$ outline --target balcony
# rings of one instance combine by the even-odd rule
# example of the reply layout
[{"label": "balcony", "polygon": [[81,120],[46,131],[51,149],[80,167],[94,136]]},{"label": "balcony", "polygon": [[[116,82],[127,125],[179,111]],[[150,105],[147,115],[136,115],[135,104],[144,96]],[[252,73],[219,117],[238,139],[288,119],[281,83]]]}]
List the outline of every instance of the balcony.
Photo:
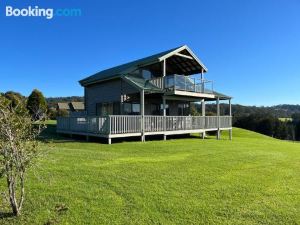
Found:
[{"label": "balcony", "polygon": [[202,81],[201,80],[194,77],[181,75],[169,75],[169,76],[154,78],[149,80],[150,83],[158,87],[163,90],[168,91],[180,91],[198,93],[212,94],[213,92],[213,82],[211,81],[206,80]]}]

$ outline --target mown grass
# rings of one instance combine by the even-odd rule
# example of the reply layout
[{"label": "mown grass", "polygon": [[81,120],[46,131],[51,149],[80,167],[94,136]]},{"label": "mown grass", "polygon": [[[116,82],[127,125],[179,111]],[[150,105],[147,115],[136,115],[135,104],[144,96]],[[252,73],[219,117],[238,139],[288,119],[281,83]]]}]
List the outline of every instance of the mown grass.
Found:
[{"label": "mown grass", "polygon": [[[46,157],[40,162],[38,167],[31,170],[27,182],[27,194],[23,214],[20,218],[13,218],[8,215],[9,209],[2,207],[0,224],[186,224],[300,224],[300,144],[277,140],[252,132],[240,129],[234,129],[234,141],[227,140],[227,136],[223,136],[225,140],[218,141],[213,138],[203,140],[197,137],[159,141],[148,141],[144,143],[132,141],[109,145],[97,143],[88,143],[81,141],[58,137],[53,134],[55,128],[52,123],[44,135],[42,147]],[[0,186],[4,188],[4,179]]]}]

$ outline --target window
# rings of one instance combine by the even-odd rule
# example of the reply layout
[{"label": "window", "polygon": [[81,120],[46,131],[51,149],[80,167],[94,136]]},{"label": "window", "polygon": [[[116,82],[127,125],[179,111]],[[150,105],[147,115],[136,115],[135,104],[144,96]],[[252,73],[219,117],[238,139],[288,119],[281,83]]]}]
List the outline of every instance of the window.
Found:
[{"label": "window", "polygon": [[132,113],[135,115],[140,114],[140,104],[134,103],[132,105]]},{"label": "window", "polygon": [[123,106],[125,116],[126,115],[130,115],[131,113],[131,103],[124,103]]},{"label": "window", "polygon": [[119,115],[120,113],[120,102],[105,102],[103,103],[97,103],[96,106],[96,115],[99,116],[115,115]]},{"label": "window", "polygon": [[113,102],[113,115],[120,115],[120,102]]},{"label": "window", "polygon": [[124,114],[127,115],[139,115],[140,113],[140,104],[138,103],[125,103],[123,104]]},{"label": "window", "polygon": [[181,116],[188,116],[189,114],[189,104],[187,103],[182,103],[178,104],[178,115]]},{"label": "window", "polygon": [[158,104],[152,104],[151,103],[150,108],[151,115],[160,115],[160,105]]}]

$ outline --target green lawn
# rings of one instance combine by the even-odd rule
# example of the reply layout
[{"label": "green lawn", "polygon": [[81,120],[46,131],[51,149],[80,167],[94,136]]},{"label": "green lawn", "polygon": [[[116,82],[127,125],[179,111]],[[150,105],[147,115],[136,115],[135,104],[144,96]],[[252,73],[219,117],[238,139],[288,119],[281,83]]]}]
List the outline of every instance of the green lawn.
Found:
[{"label": "green lawn", "polygon": [[280,121],[285,122],[292,122],[294,120],[291,118],[279,118]]},{"label": "green lawn", "polygon": [[[43,149],[46,155],[39,166],[30,172],[27,185],[27,197],[24,208],[23,215],[18,219],[11,218],[6,213],[9,209],[2,209],[0,224],[181,224],[300,224],[300,144],[277,140],[245,130],[233,129],[233,141],[227,140],[227,135],[223,135],[224,140],[217,141],[213,138],[203,140],[197,137],[159,141],[149,141],[145,143],[131,141],[109,145],[96,143],[89,143],[60,138],[51,133],[56,129],[52,123],[46,133],[48,143],[42,143]],[[4,187],[4,180],[2,180],[0,186]],[[49,141],[50,136],[54,138],[53,142]]]}]

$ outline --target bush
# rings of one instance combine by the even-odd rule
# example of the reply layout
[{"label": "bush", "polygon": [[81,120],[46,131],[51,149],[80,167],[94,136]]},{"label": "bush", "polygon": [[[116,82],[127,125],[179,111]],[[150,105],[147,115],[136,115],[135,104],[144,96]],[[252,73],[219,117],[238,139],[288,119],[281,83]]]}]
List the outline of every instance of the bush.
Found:
[{"label": "bush", "polygon": [[62,110],[58,110],[57,113],[57,117],[65,117],[69,116],[69,112],[67,110],[63,109]]}]

